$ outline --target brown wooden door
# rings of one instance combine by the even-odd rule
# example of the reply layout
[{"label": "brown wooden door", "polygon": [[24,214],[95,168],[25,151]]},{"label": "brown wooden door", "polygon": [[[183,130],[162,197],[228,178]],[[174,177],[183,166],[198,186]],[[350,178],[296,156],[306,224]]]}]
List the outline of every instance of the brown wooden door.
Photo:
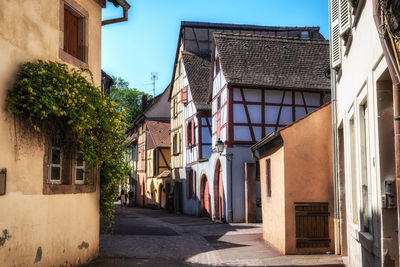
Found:
[{"label": "brown wooden door", "polygon": [[219,218],[221,221],[224,217],[223,194],[223,180],[222,167],[220,167],[219,172],[219,184],[218,188],[219,192],[218,196],[219,208]]},{"label": "brown wooden door", "polygon": [[202,203],[203,201],[202,208],[202,215],[205,216],[210,216],[210,204],[209,187],[208,182],[206,178],[202,178],[204,179],[203,186],[203,193],[201,197]]}]

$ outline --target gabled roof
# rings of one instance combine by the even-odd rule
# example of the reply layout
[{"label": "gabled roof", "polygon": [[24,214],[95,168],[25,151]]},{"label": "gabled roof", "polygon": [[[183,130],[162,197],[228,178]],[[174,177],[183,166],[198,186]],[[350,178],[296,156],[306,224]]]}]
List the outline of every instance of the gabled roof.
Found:
[{"label": "gabled roof", "polygon": [[184,51],[182,54],[183,61],[192,96],[195,105],[198,110],[207,110],[212,108],[208,103],[208,95],[210,72],[210,56],[201,56],[188,52]]},{"label": "gabled roof", "polygon": [[324,72],[330,66],[329,57],[329,41],[325,40],[317,40],[294,38],[254,35],[214,33],[215,45],[219,54],[222,70],[228,84],[245,86],[283,88],[297,88],[321,90],[330,90],[330,79],[325,76]]},{"label": "gabled roof", "polygon": [[169,135],[170,124],[169,122],[149,120],[145,122],[148,129],[148,134],[146,139],[148,143],[147,144],[147,148],[150,149],[158,147],[170,147],[170,133]]},{"label": "gabled roof", "polygon": [[[325,39],[319,32],[320,27],[287,27],[265,26],[256,25],[234,24],[199,22],[182,21],[180,27],[175,58],[171,80],[171,85],[174,82],[177,63],[179,57],[180,45],[183,44],[183,50],[197,54],[206,55],[211,55],[213,36],[213,32],[241,33],[274,36],[297,37],[303,36],[307,38],[318,39]],[[172,89],[169,95],[169,100],[171,99]]]}]

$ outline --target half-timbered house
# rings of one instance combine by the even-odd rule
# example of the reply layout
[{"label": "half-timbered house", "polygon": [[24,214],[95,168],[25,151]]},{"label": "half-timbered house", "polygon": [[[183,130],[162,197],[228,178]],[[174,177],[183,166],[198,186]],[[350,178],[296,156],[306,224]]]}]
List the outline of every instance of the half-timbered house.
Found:
[{"label": "half-timbered house", "polygon": [[249,147],[265,136],[299,119],[319,107],[330,99],[330,82],[326,72],[329,68],[329,50],[328,41],[311,39],[238,34],[214,33],[213,53],[211,59],[211,87],[209,97],[212,107],[212,140],[213,148],[218,144],[224,144],[224,151],[220,154],[214,149],[208,163],[212,172],[209,184],[213,202],[212,211],[214,219],[238,222],[244,221],[257,211],[245,209],[252,195],[247,194],[245,187],[245,180],[254,178],[245,176],[245,163],[254,161]]},{"label": "half-timbered house", "polygon": [[[194,169],[194,164],[207,158],[206,154],[210,152],[210,141],[206,139],[207,122],[211,124],[209,120],[205,119],[209,113],[210,107],[205,108],[207,102],[202,102],[196,99],[198,92],[202,94],[209,91],[209,86],[204,83],[194,91],[190,89],[192,85],[190,74],[186,73],[189,67],[193,69],[198,65],[190,66],[189,60],[185,60],[183,54],[189,52],[198,57],[199,61],[210,58],[212,51],[212,33],[218,32],[250,34],[319,39],[324,39],[319,32],[319,27],[278,27],[247,25],[241,25],[195,22],[182,22],[180,30],[173,71],[169,99],[171,106],[171,172],[172,180],[170,188],[174,198],[174,208],[176,212],[184,211],[193,214],[199,214],[199,207],[204,206],[200,200],[205,197],[198,194],[194,194],[190,192],[205,192],[203,188],[210,174],[207,168],[199,168],[200,164]],[[188,175],[193,175],[197,167],[196,178],[191,179],[190,186],[186,185]],[[201,137],[196,135],[200,122],[202,126]],[[196,141],[196,137],[202,141],[202,145],[198,145],[198,141],[193,143],[185,143]],[[209,81],[210,77],[204,74],[203,81]],[[189,98],[194,99],[194,104],[188,104]],[[187,129],[192,136],[185,138]],[[187,125],[193,121],[193,131],[191,124],[189,130]],[[194,75],[200,75],[194,70]],[[203,184],[202,191],[199,183]],[[199,68],[203,69],[202,63]]]},{"label": "half-timbered house", "polygon": [[[170,151],[169,153],[170,142],[164,139],[169,139],[170,117],[168,101],[169,89],[171,88],[168,86],[163,93],[148,101],[144,94],[142,98],[142,113],[137,117],[128,131],[127,138],[133,150],[135,158],[134,168],[131,175],[135,194],[135,204],[138,206],[160,206],[162,198],[166,198],[165,194],[161,197],[157,193],[164,188],[164,180],[170,177],[163,171],[168,171],[170,162]],[[162,180],[157,179],[162,174]]]}]

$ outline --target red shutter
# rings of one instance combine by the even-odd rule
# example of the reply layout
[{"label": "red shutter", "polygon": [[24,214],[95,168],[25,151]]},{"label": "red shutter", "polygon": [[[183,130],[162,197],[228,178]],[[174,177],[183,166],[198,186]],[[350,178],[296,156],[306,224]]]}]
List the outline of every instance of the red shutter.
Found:
[{"label": "red shutter", "polygon": [[195,124],[194,120],[192,120],[191,127],[191,144],[194,145],[195,143],[195,133],[194,128]]},{"label": "red shutter", "polygon": [[185,145],[187,148],[189,144],[188,141],[188,124],[185,124]]},{"label": "red shutter", "polygon": [[188,95],[188,91],[186,90],[188,90],[187,86],[183,88],[182,88],[181,92],[182,96],[182,102],[183,104],[187,104],[188,100],[188,96],[186,95]]},{"label": "red shutter", "polygon": [[189,179],[190,171],[186,171],[186,198],[189,199],[190,197],[189,190],[190,182],[189,184]]},{"label": "red shutter", "polygon": [[217,113],[217,139],[220,139],[221,123],[221,113],[219,110]]},{"label": "red shutter", "polygon": [[193,193],[193,199],[196,199],[196,172],[195,170],[191,170],[193,171],[193,176],[192,181],[193,185],[192,183]]}]

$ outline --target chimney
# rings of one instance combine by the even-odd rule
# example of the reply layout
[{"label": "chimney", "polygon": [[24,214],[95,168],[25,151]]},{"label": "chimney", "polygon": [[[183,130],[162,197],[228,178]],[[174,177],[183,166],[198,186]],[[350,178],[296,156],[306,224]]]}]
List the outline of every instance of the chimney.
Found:
[{"label": "chimney", "polygon": [[142,113],[146,108],[147,106],[147,96],[148,95],[144,94],[142,96],[142,101],[141,105],[142,109]]}]

